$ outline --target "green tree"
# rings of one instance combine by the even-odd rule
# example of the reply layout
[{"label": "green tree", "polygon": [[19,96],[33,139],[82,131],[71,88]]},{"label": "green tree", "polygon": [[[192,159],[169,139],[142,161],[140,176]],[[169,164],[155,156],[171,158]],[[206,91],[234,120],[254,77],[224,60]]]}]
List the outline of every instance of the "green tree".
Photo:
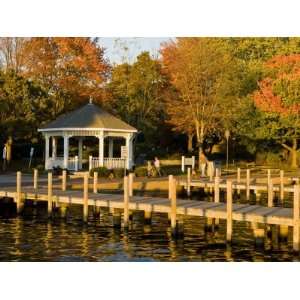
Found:
[{"label": "green tree", "polygon": [[18,75],[14,71],[10,70],[6,72],[0,72],[0,124],[1,140],[6,141],[8,161],[11,159],[11,149],[13,141],[20,139],[24,139],[31,140],[37,137],[37,128],[42,121],[46,119],[48,110],[51,106],[51,103],[44,90],[36,84]]},{"label": "green tree", "polygon": [[111,99],[109,105],[120,117],[130,124],[134,126],[143,133],[147,142],[152,145],[156,143],[160,136],[158,129],[165,119],[164,108],[164,96],[167,85],[167,81],[162,72],[160,62],[152,58],[148,52],[143,52],[138,56],[136,61],[132,64],[125,63],[115,66],[112,71],[111,80],[108,85],[108,89],[111,95]]}]

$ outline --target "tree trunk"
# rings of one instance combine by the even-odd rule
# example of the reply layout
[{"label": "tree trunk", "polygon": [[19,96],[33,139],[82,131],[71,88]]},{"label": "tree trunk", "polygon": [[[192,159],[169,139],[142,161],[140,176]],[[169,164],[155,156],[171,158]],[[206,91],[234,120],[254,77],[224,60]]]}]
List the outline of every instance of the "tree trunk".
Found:
[{"label": "tree trunk", "polygon": [[11,156],[12,150],[12,145],[13,141],[12,136],[9,136],[7,142],[6,141],[7,155],[7,162],[8,166],[10,164],[12,155]]},{"label": "tree trunk", "polygon": [[297,140],[295,137],[293,140],[293,143],[291,151],[291,166],[294,170],[295,169],[298,167],[297,160]]},{"label": "tree trunk", "polygon": [[188,136],[188,152],[192,152],[193,150],[193,140],[194,134],[189,133]]},{"label": "tree trunk", "polygon": [[201,166],[200,161],[201,154],[203,151],[204,133],[204,122],[202,121],[201,120],[200,125],[198,121],[196,121],[196,135],[197,139],[198,153],[199,154],[198,161],[198,167],[199,171],[201,170]]}]

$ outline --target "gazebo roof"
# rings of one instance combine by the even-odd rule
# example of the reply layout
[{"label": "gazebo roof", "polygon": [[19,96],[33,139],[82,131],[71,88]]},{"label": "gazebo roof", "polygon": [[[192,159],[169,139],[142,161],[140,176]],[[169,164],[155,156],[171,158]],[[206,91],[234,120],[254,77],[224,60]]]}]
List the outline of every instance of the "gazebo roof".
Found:
[{"label": "gazebo roof", "polygon": [[80,108],[71,112],[64,114],[60,116],[55,120],[49,123],[37,131],[44,132],[44,131],[81,130],[89,130],[91,129],[96,130],[100,129],[104,130],[119,131],[133,132],[137,132],[137,129],[124,122],[96,105],[92,103],[88,103]]}]

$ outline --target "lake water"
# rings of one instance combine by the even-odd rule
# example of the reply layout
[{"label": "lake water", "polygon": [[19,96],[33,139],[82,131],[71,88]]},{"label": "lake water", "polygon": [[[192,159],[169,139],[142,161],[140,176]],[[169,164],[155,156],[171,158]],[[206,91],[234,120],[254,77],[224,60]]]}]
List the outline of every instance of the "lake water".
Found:
[{"label": "lake water", "polygon": [[190,217],[184,217],[184,237],[175,241],[171,236],[167,216],[163,214],[153,214],[152,225],[145,225],[136,215],[130,225],[128,232],[112,227],[112,217],[108,211],[102,210],[99,218],[95,218],[91,212],[88,225],[84,225],[81,221],[81,208],[76,206],[71,207],[66,220],[60,219],[58,212],[50,222],[46,216],[46,202],[27,206],[22,217],[15,216],[14,204],[1,204],[0,211],[0,261],[139,261],[143,262],[158,261],[299,261],[299,255],[293,255],[291,231],[287,242],[272,243],[271,239],[266,238],[264,246],[259,248],[255,246],[253,234],[249,224],[245,222],[234,222],[233,233],[233,242],[230,246],[225,243],[226,222],[221,220],[219,229],[214,232],[205,232],[205,222],[204,218]]}]

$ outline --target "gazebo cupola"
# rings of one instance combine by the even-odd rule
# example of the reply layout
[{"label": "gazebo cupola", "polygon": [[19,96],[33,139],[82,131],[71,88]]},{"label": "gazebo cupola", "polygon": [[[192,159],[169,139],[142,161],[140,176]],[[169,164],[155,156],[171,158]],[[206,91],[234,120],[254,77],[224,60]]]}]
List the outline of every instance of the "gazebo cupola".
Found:
[{"label": "gazebo cupola", "polygon": [[[110,169],[117,168],[124,168],[131,169],[133,165],[133,139],[138,130],[107,112],[91,102],[78,109],[69,113],[62,115],[42,128],[37,130],[45,136],[45,169],[52,169],[54,166],[76,171],[82,169],[82,154],[84,137],[97,137],[99,141],[99,150],[98,157],[89,157],[89,169],[96,167],[104,166]],[[114,149],[114,138],[125,138],[125,146],[122,146],[121,157],[113,157]],[[69,155],[69,142],[70,138],[78,140],[78,155],[71,157]],[[63,138],[63,157],[57,156],[57,138]],[[107,140],[109,152],[108,157],[104,157],[104,145]],[[52,143],[52,152],[50,157],[50,138]]]}]

